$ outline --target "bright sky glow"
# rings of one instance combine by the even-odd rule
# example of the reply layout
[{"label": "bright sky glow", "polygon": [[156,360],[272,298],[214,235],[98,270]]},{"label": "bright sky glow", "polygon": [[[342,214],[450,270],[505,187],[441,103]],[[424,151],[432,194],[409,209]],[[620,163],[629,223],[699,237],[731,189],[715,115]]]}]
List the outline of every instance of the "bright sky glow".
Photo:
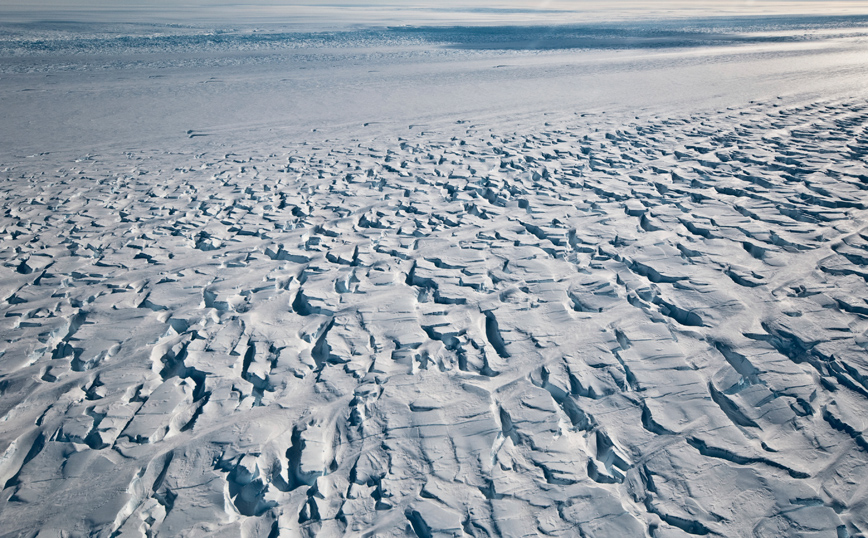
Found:
[{"label": "bright sky glow", "polygon": [[0,14],[8,21],[69,20],[96,20],[116,22],[138,21],[204,23],[224,21],[256,23],[306,24],[340,26],[346,24],[555,24],[606,20],[675,18],[703,16],[824,15],[841,15],[868,14],[868,1],[817,1],[757,0],[692,2],[687,0],[662,2],[634,0],[592,1],[541,0],[537,1],[509,0],[467,2],[458,0],[397,2],[391,1],[353,1],[315,2],[299,0],[263,0],[241,1],[201,0],[153,0],[146,2],[139,0],[96,0],[74,1],[52,0],[15,0],[0,4]]}]

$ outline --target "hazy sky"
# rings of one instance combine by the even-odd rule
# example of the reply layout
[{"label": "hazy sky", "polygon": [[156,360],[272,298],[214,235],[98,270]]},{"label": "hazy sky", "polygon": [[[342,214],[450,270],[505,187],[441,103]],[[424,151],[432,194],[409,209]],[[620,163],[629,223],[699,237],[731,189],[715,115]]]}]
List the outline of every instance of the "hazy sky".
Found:
[{"label": "hazy sky", "polygon": [[302,0],[0,0],[0,19],[11,21],[60,20],[97,20],[121,22],[150,21],[257,23],[273,22],[291,24],[403,24],[522,23],[558,23],[631,18],[663,18],[716,15],[823,14],[868,14],[868,0],[738,0],[720,1],[580,0],[411,0],[398,2],[393,0],[335,0],[323,2]]}]

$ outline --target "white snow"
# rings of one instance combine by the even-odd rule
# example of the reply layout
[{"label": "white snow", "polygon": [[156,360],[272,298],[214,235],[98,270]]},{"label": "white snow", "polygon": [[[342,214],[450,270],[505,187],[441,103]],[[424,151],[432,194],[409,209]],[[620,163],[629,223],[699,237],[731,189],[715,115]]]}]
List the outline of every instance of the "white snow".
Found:
[{"label": "white snow", "polygon": [[[412,26],[352,25],[353,13],[329,21],[314,5],[317,20],[166,25],[134,14],[122,22],[99,1],[89,6],[111,22],[34,21],[38,11],[7,5],[17,18],[0,26],[0,310],[0,536],[690,536],[865,536],[868,531],[868,194],[868,20],[857,4],[798,3],[809,17],[781,14],[794,4],[767,2],[739,12],[718,4],[704,19],[688,8],[668,15],[638,3],[609,22],[556,21],[562,1],[540,11],[507,2],[455,26],[459,9],[414,10]],[[369,16],[405,17],[401,8],[359,6]],[[512,27],[529,9],[541,19]]]}]

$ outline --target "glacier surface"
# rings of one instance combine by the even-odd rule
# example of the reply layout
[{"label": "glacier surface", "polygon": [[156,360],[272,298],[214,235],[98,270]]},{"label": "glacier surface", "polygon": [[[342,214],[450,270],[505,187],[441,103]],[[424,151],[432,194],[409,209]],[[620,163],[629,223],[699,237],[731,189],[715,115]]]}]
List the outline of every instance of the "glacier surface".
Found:
[{"label": "glacier surface", "polygon": [[857,16],[813,17],[776,16],[533,26],[411,26],[311,31],[263,26],[214,29],[151,24],[7,23],[0,33],[0,199],[0,489],[0,536],[649,536],[864,536],[868,531],[868,119],[866,19]]}]

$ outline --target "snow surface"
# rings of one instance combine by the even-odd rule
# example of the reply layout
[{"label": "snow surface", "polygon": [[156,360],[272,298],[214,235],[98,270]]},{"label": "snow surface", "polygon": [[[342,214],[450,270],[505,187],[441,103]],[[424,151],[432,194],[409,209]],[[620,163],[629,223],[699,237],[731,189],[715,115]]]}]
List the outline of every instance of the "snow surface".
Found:
[{"label": "snow surface", "polygon": [[22,22],[0,26],[0,194],[4,203],[0,224],[0,536],[691,536],[865,536],[868,531],[868,91],[868,17],[834,14],[824,17],[740,17],[552,25],[366,27],[304,32],[286,27]]}]

